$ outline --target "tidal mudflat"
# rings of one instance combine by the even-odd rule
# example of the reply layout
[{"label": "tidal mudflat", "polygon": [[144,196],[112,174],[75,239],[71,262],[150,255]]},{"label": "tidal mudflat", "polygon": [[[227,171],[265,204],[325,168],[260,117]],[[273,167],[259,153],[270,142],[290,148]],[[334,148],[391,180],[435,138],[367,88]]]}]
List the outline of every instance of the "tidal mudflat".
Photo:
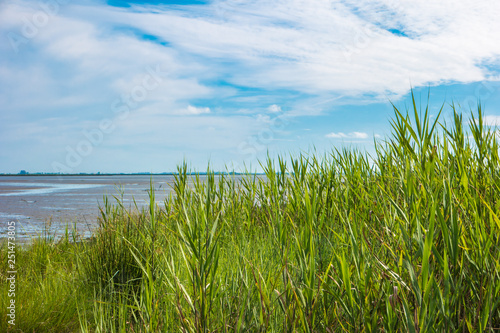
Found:
[{"label": "tidal mudflat", "polygon": [[[123,204],[130,208],[134,207],[134,199],[140,208],[149,202],[148,193],[151,177],[147,175],[136,175],[64,176],[48,176],[0,176],[0,238],[6,234],[4,230],[7,222],[13,220],[18,222],[18,236],[20,240],[27,240],[31,237],[44,232],[60,235],[68,225],[71,228],[76,227],[79,233],[89,235],[96,226],[99,213],[99,208],[103,203],[103,196],[114,197],[119,197]],[[173,177],[166,175],[155,175],[153,179],[155,186],[156,197],[160,201],[169,195]]]}]

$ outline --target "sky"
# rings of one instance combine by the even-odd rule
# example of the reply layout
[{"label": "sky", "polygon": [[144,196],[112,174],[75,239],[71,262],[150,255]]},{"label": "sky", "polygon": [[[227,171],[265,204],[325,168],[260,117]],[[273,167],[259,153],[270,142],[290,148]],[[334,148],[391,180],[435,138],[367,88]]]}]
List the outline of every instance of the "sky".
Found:
[{"label": "sky", "polygon": [[185,160],[196,171],[205,171],[209,165],[214,170],[259,170],[258,161],[269,155],[296,156],[301,153],[324,154],[336,147],[353,147],[373,152],[374,141],[389,137],[393,105],[403,110],[409,105],[410,89],[424,106],[429,93],[432,116],[445,104],[444,120],[449,116],[449,103],[461,105],[465,113],[482,101],[488,126],[500,123],[500,2],[487,0],[447,0],[437,1],[409,0],[255,0],[159,1],[7,1],[0,1],[0,173],[37,172],[59,173],[170,172]]}]

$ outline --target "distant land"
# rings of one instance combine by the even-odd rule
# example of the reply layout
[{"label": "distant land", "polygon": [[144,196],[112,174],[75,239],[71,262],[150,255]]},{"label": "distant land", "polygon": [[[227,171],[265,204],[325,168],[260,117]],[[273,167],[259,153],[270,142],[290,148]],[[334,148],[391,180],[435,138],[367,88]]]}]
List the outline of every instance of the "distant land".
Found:
[{"label": "distant land", "polygon": [[[44,173],[40,172],[32,173],[22,170],[21,172],[17,173],[0,173],[0,176],[105,176],[128,175],[152,175],[150,176],[159,175],[178,175],[178,172],[172,172],[154,173],[148,172],[126,173],[103,173],[99,172],[95,173]],[[239,172],[217,171],[212,174],[219,175],[233,175],[264,174],[262,173],[251,173]],[[192,175],[207,175],[207,172],[187,172],[187,174]]]}]

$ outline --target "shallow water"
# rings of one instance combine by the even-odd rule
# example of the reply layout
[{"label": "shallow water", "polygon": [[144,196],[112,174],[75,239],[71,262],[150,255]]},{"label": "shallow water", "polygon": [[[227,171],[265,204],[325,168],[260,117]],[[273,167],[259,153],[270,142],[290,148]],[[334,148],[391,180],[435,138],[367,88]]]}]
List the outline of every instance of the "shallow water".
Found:
[{"label": "shallow water", "polygon": [[[122,175],[112,176],[104,175],[102,176],[0,176],[0,239],[7,236],[7,222],[16,220],[16,240],[20,242],[26,242],[33,236],[48,231],[49,235],[57,236],[62,234],[67,226],[71,229],[75,225],[78,232],[84,236],[89,236],[97,224],[97,217],[99,213],[99,205],[103,205],[103,196],[110,196],[110,201],[114,202],[111,196],[121,196],[120,192],[123,191],[123,201],[126,206],[133,207],[133,199],[140,206],[146,206],[149,202],[148,193],[151,179],[150,175]],[[160,203],[169,195],[174,179],[172,175],[154,175],[153,179],[155,189],[156,201]]]}]

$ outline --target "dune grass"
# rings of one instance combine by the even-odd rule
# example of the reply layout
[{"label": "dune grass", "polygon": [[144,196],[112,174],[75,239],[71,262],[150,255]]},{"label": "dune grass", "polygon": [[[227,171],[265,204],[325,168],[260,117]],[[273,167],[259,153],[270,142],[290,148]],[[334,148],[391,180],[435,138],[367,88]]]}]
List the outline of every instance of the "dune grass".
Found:
[{"label": "dune grass", "polygon": [[[120,200],[105,202],[98,230],[90,241],[73,243],[69,236],[57,242],[40,240],[19,252],[18,304],[16,327],[8,327],[4,320],[0,320],[0,331],[45,332],[374,332],[496,332],[500,329],[500,170],[497,130],[483,125],[483,113],[480,106],[467,123],[451,104],[454,115],[451,123],[440,123],[440,116],[431,121],[428,109],[420,110],[414,102],[409,112],[401,112],[395,107],[391,137],[377,141],[374,156],[349,148],[335,150],[326,156],[305,155],[263,161],[265,176],[250,175],[239,177],[209,173],[206,178],[192,177],[185,163],[178,168],[172,195],[161,205],[156,204],[152,186],[149,209],[127,211]],[[6,282],[2,280],[1,316],[6,317]],[[5,263],[6,251],[3,246],[0,256]]]}]

